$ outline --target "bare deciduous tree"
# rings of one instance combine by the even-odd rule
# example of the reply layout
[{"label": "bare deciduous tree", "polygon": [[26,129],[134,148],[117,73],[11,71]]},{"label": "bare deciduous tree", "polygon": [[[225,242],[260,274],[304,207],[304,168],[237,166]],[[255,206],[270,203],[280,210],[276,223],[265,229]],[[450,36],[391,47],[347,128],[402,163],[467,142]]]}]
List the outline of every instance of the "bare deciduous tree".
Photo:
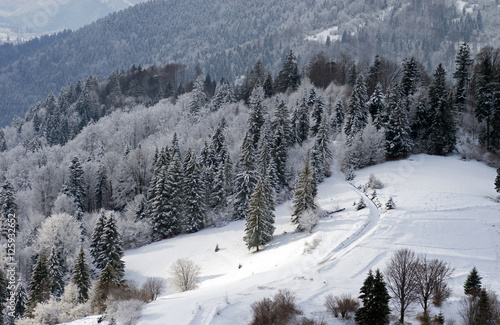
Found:
[{"label": "bare deciduous tree", "polygon": [[387,286],[391,294],[394,299],[394,303],[399,310],[400,315],[399,322],[403,325],[406,311],[418,298],[417,293],[418,284],[417,279],[418,259],[414,251],[407,248],[398,250],[390,260],[385,272],[387,282]]},{"label": "bare deciduous tree", "polygon": [[338,296],[334,297],[331,293],[325,297],[325,307],[336,317],[340,316],[343,318],[348,319],[351,317],[351,313],[355,313],[359,307],[359,302],[351,296],[347,294],[344,294],[339,297]]},{"label": "bare deciduous tree", "polygon": [[430,304],[437,293],[447,292],[448,288],[445,281],[451,277],[452,269],[446,262],[436,259],[428,260],[426,256],[421,256],[419,260],[417,271],[417,277],[418,287],[417,289],[418,299],[423,309],[423,320],[424,324],[428,324],[430,320],[429,317],[429,312]]},{"label": "bare deciduous tree", "polygon": [[186,259],[178,259],[171,267],[171,286],[175,289],[181,292],[197,289],[199,281],[199,277],[201,270],[200,266],[196,265],[192,260]]},{"label": "bare deciduous tree", "polygon": [[162,278],[156,277],[149,277],[143,285],[141,289],[141,294],[144,301],[149,302],[156,300],[159,295],[164,291],[165,287],[165,282]]}]

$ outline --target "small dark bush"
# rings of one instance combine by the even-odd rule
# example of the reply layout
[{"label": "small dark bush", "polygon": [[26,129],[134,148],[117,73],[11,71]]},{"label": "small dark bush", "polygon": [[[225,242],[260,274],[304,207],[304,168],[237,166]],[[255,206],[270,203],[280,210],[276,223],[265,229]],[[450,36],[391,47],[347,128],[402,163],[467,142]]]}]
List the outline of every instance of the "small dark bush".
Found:
[{"label": "small dark bush", "polygon": [[302,311],[295,305],[295,295],[287,289],[279,290],[277,294],[274,295],[273,299],[265,298],[263,300],[253,303],[251,307],[253,311],[253,316],[252,325],[267,325],[271,324],[280,325],[286,325],[298,315],[302,314]]}]

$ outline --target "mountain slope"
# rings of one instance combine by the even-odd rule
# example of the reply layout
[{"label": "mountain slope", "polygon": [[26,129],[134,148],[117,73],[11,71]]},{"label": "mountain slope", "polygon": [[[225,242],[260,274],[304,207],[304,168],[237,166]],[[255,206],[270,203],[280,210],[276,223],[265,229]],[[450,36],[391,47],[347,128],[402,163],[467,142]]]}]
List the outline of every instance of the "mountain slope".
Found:
[{"label": "mountain slope", "polygon": [[[338,322],[324,311],[324,295],[349,293],[356,297],[369,269],[383,268],[394,251],[401,248],[410,248],[431,258],[440,258],[455,268],[449,284],[454,291],[449,303],[443,307],[444,316],[459,321],[458,308],[466,276],[475,265],[483,279],[483,285],[495,291],[500,290],[499,272],[500,222],[497,217],[500,210],[492,184],[496,171],[478,162],[465,162],[453,157],[438,157],[419,155],[403,161],[390,162],[360,170],[353,182],[357,185],[365,184],[372,173],[384,183],[384,188],[377,191],[380,202],[385,203],[392,195],[398,207],[394,210],[386,211],[370,206],[357,212],[351,203],[365,196],[356,188],[337,177],[330,178],[320,185],[318,201],[323,209],[332,210],[339,207],[347,210],[324,218],[311,234],[294,233],[287,204],[279,206],[276,212],[277,227],[273,241],[259,253],[248,252],[242,240],[244,221],[234,222],[222,228],[208,229],[192,235],[185,235],[126,252],[127,278],[141,283],[146,277],[156,276],[168,279],[169,266],[178,258],[191,258],[202,267],[200,288],[191,292],[173,293],[170,289],[156,301],[147,305],[139,324],[222,324],[248,324],[251,319],[250,303],[275,294],[279,288],[288,288],[297,294],[298,303],[307,316],[325,319],[330,325]],[[305,243],[312,244],[314,240],[318,241],[317,247],[308,253],[304,253]],[[414,323],[417,306],[408,319]],[[216,244],[222,249],[218,252],[213,252]],[[433,308],[431,315],[437,314],[440,309]]]}]

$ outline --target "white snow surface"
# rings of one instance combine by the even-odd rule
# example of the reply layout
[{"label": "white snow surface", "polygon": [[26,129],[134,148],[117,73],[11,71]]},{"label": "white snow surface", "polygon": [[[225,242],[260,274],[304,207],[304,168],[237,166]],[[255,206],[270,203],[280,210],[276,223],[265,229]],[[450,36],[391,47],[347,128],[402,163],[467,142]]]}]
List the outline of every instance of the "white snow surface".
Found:
[{"label": "white snow surface", "polygon": [[[331,177],[319,186],[317,202],[326,212],[345,207],[345,211],[322,218],[311,234],[295,232],[290,220],[290,201],[276,209],[276,232],[270,244],[258,252],[248,251],[242,239],[244,232],[244,221],[233,222],[224,227],[208,229],[192,234],[180,236],[126,252],[124,259],[126,264],[126,278],[140,284],[149,276],[161,277],[168,281],[170,265],[178,258],[190,258],[201,266],[201,283],[197,290],[177,294],[169,289],[157,300],[146,306],[138,324],[250,324],[252,316],[250,304],[265,297],[271,297],[280,289],[288,288],[296,294],[298,304],[305,316],[324,320],[328,324],[345,324],[327,313],[323,304],[326,294],[340,295],[346,293],[356,297],[369,269],[384,269],[395,250],[409,248],[430,258],[442,259],[455,269],[448,283],[453,289],[452,297],[441,309],[433,307],[431,316],[442,311],[446,317],[461,322],[458,312],[460,300],[463,296],[463,283],[474,265],[482,277],[483,286],[500,291],[500,207],[493,184],[497,171],[479,162],[461,160],[457,157],[437,157],[425,155],[416,155],[407,160],[388,162],[360,170],[352,183],[348,183],[339,175]],[[392,195],[397,207],[389,211],[379,208],[354,186],[365,184],[372,173],[385,185],[376,192],[382,207]],[[353,204],[363,196],[369,207],[356,212]],[[314,239],[321,240],[311,253],[304,253],[305,243],[312,243]],[[422,310],[416,305],[406,319],[417,325],[415,315]],[[217,243],[221,251],[213,251]]]},{"label": "white snow surface", "polygon": [[318,33],[310,36],[306,36],[305,40],[310,41],[316,41],[324,44],[326,41],[328,36],[330,36],[331,43],[332,42],[340,40],[340,35],[338,35],[339,26],[335,26],[330,28],[329,28]]},{"label": "white snow surface", "polygon": [[[461,12],[464,10],[462,9],[470,3],[466,1],[464,1],[458,0],[456,5],[457,5],[458,10]],[[472,13],[474,8],[473,7],[477,5],[474,5],[466,7],[466,12],[468,13]]]}]

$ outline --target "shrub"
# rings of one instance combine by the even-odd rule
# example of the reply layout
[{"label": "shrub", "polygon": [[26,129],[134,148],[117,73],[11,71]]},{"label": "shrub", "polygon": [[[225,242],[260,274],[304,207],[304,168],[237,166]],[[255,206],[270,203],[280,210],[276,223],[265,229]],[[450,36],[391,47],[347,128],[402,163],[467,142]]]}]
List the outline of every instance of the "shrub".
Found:
[{"label": "shrub", "polygon": [[359,202],[355,203],[355,209],[358,211],[365,208],[367,206],[363,198],[361,198]]},{"label": "shrub", "polygon": [[314,211],[310,209],[307,210],[302,212],[298,218],[298,229],[301,231],[306,231],[310,233],[311,233],[313,228],[317,225],[319,221],[319,217],[316,211]]},{"label": "shrub", "polygon": [[265,298],[263,300],[253,303],[251,307],[253,311],[253,316],[252,325],[284,324],[287,324],[294,319],[295,319],[297,315],[301,315],[302,311],[295,305],[295,295],[287,289],[277,291],[279,292],[274,295],[273,299]]},{"label": "shrub", "polygon": [[159,295],[164,291],[165,287],[166,287],[165,282],[162,278],[156,277],[149,277],[146,281],[141,288],[141,299],[145,302],[150,302],[156,300]]},{"label": "shrub", "polygon": [[342,318],[347,319],[351,318],[351,314],[355,314],[359,307],[359,302],[350,295],[344,294],[339,297],[334,297],[331,293],[325,297],[325,302],[324,304],[328,311],[332,313],[335,317],[339,317],[339,314]]},{"label": "shrub", "polygon": [[129,300],[114,300],[108,303],[106,311],[106,317],[110,322],[114,321],[118,324],[125,325],[132,325],[136,324],[137,319],[140,317],[145,303],[143,301],[135,299]]},{"label": "shrub", "polygon": [[391,196],[387,202],[386,202],[385,206],[386,210],[391,210],[396,208],[396,205],[392,197]]},{"label": "shrub", "polygon": [[367,184],[369,188],[376,190],[377,189],[381,189],[383,188],[383,184],[379,179],[378,180],[374,174],[370,174],[369,179]]},{"label": "shrub", "polygon": [[201,270],[200,266],[196,265],[192,260],[186,259],[178,259],[171,267],[171,275],[172,277],[170,283],[173,288],[180,292],[197,289],[199,282],[199,277]]}]

